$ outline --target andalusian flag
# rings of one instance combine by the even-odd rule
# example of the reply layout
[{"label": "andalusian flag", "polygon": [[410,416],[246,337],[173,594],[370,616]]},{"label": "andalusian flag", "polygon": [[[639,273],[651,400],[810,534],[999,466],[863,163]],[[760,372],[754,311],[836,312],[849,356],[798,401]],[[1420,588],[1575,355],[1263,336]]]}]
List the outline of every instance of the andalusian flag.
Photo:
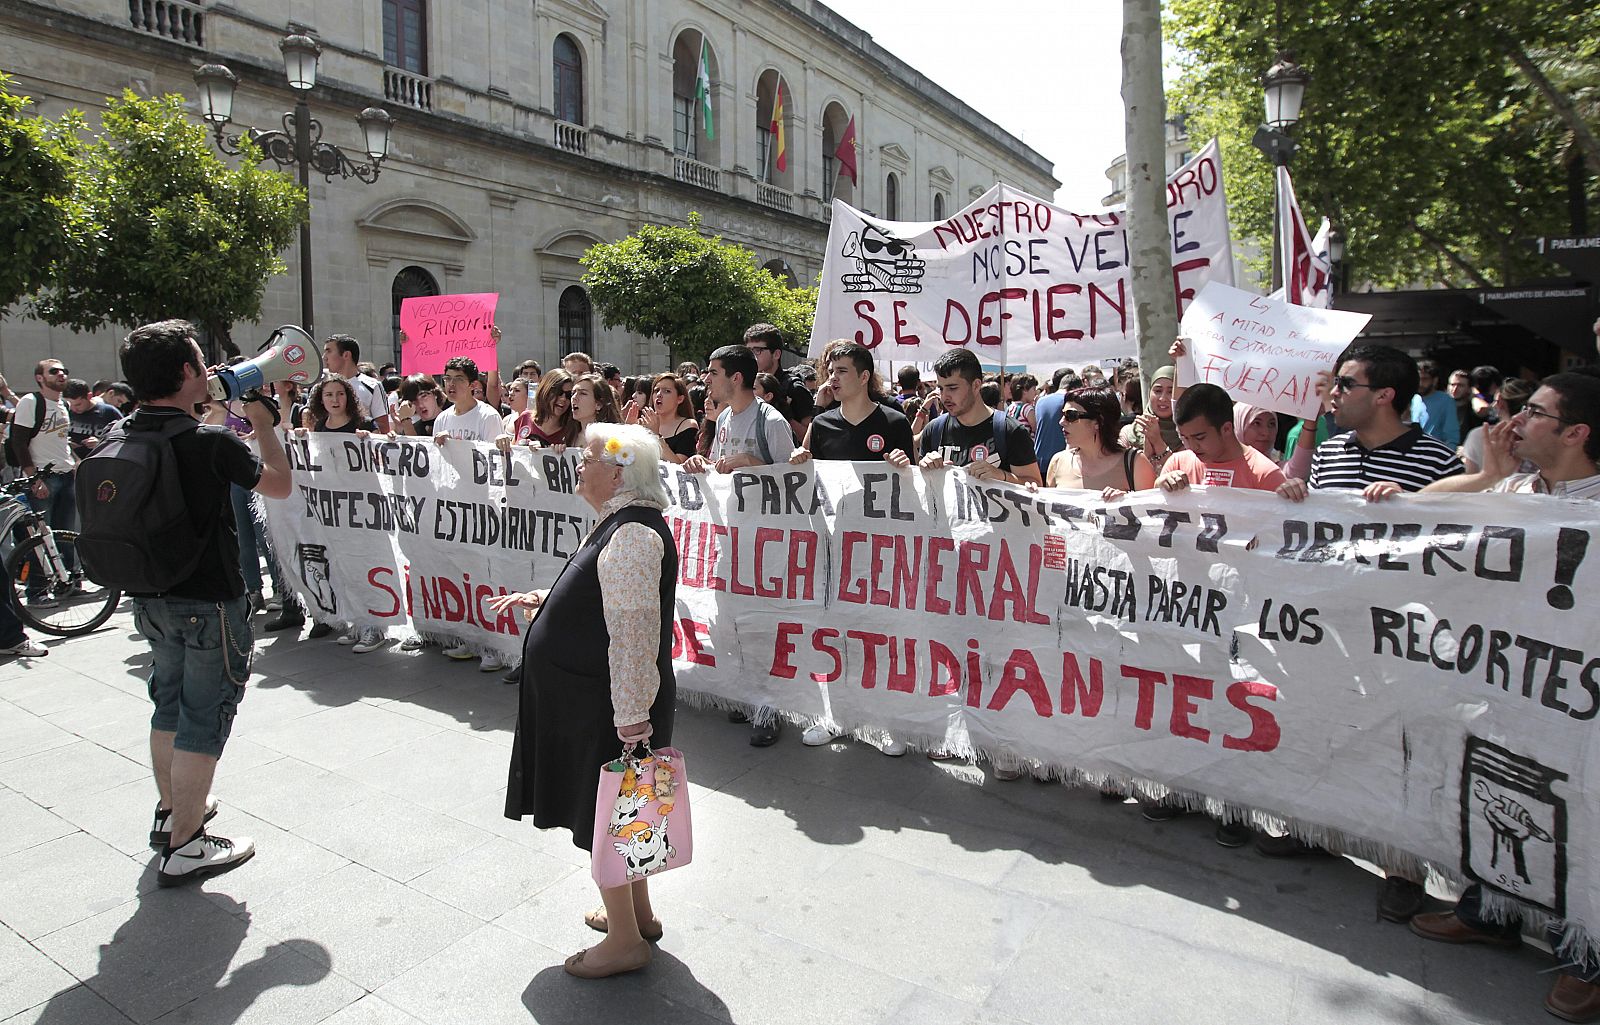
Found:
[{"label": "andalusian flag", "polygon": [[703,38],[696,85],[696,99],[701,109],[705,135],[708,140],[715,139],[711,93],[712,84],[709,68],[709,50],[707,41]]},{"label": "andalusian flag", "polygon": [[786,140],[784,126],[784,112],[781,79],[776,90],[770,129],[773,139],[776,169],[781,172],[786,170],[787,166]]}]

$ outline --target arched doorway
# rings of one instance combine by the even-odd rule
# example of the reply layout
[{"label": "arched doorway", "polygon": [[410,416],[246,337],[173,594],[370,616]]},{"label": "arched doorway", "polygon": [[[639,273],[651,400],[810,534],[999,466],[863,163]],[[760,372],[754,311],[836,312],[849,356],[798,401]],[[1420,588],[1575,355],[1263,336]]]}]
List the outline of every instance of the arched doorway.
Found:
[{"label": "arched doorway", "polygon": [[790,265],[782,259],[772,259],[763,264],[763,269],[770,273],[792,289],[798,287],[798,278]]},{"label": "arched doorway", "polygon": [[[825,203],[836,197],[845,202],[856,206],[856,172],[852,171],[849,162],[839,160],[838,153],[841,142],[845,137],[850,119],[848,112],[837,102],[830,102],[824,109],[822,117],[822,145],[823,197]],[[855,166],[859,168],[859,154]]]},{"label": "arched doorway", "polygon": [[391,291],[392,301],[392,334],[391,338],[392,360],[399,366],[401,345],[399,340],[401,303],[403,299],[440,295],[440,289],[434,277],[425,269],[415,266],[407,266],[398,273],[393,280]]},{"label": "arched doorway", "polygon": [[769,68],[758,77],[756,92],[756,125],[758,140],[758,180],[791,192],[794,188],[794,141],[792,135],[793,97],[787,83],[776,69]]},{"label": "arched doorway", "polygon": [[[716,167],[721,167],[719,135],[721,130],[717,90],[720,83],[719,66],[715,52],[701,32],[694,29],[686,29],[678,35],[673,48],[673,147],[675,154]],[[711,130],[707,132],[706,119],[701,101],[700,72],[702,48],[705,54],[710,91],[711,117]]]}]

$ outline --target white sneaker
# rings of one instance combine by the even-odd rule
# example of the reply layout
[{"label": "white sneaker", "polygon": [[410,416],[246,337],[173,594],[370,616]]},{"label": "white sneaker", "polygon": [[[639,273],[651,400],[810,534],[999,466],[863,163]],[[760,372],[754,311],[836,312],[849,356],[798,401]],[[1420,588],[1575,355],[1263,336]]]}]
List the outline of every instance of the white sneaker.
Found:
[{"label": "white sneaker", "polygon": [[403,639],[399,646],[400,650],[405,651],[414,651],[419,650],[425,646],[427,642],[424,638],[419,635],[412,635]]},{"label": "white sneaker", "polygon": [[842,736],[842,732],[819,722],[807,728],[802,735],[802,743],[807,746],[822,746],[830,743]]},{"label": "white sneaker", "polygon": [[442,653],[451,659],[461,661],[470,660],[478,656],[467,646],[463,644],[457,644],[457,645],[443,649]]},{"label": "white sneaker", "polygon": [[480,672],[501,672],[508,668],[508,662],[498,654],[493,652],[483,655],[480,667]]},{"label": "white sneaker", "polygon": [[0,647],[0,657],[9,656],[27,658],[45,657],[49,654],[49,650],[25,637],[18,644],[7,647]]},{"label": "white sneaker", "polygon": [[[149,838],[150,848],[161,852],[170,842],[170,833],[171,809],[161,809],[158,801]],[[219,803],[215,795],[208,795],[202,824],[209,823],[218,813]]]},{"label": "white sneaker", "polygon": [[882,754],[891,757],[900,757],[907,753],[907,745],[902,741],[896,738],[891,735],[880,749]]},{"label": "white sneaker", "polygon": [[250,859],[255,852],[253,840],[246,838],[232,840],[203,833],[179,849],[171,850],[161,858],[158,873],[158,884],[163,887],[177,886],[229,870]]},{"label": "white sneaker", "polygon": [[352,628],[347,632],[343,634],[336,639],[336,643],[343,645],[355,645],[361,640],[361,633],[359,629]]},{"label": "white sneaker", "polygon": [[358,642],[352,646],[351,651],[357,654],[365,654],[383,647],[387,643],[387,639],[377,628],[370,628],[362,632]]}]

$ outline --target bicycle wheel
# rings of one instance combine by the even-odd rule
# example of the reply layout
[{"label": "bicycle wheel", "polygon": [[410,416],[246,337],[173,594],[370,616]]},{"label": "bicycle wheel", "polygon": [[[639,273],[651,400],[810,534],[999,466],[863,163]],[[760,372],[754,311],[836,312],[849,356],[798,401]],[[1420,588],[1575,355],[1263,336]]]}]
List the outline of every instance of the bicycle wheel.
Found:
[{"label": "bicycle wheel", "polygon": [[[42,549],[45,539],[41,536],[32,536],[18,543],[6,563],[14,583],[15,609],[24,623],[46,633],[61,636],[74,636],[92,632],[104,624],[116,610],[122,596],[119,590],[104,588],[84,578],[51,582],[30,599],[27,594],[33,581],[46,572]],[[64,556],[75,553],[77,535],[75,531],[57,530],[51,532],[58,550]]]}]

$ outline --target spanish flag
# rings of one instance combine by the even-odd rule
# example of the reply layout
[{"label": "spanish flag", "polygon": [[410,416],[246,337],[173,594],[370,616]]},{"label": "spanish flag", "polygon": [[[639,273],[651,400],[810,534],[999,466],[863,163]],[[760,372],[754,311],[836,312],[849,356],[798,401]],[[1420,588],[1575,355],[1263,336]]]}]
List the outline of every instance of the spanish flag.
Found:
[{"label": "spanish flag", "polygon": [[786,171],[787,165],[786,139],[784,125],[784,111],[782,89],[782,82],[780,81],[776,90],[771,122],[769,127],[773,137],[773,145],[775,156],[775,166],[778,171]]}]

